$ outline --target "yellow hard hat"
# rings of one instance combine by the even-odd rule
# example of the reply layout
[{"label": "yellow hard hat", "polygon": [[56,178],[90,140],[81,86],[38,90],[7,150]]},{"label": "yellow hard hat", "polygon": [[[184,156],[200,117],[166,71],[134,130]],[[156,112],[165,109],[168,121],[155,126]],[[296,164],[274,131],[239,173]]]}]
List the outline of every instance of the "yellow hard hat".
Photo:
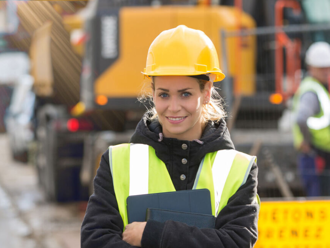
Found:
[{"label": "yellow hard hat", "polygon": [[166,30],[164,31],[157,36],[149,48],[146,65],[143,74],[147,76],[194,76],[208,74],[215,75],[215,81],[222,81],[225,77],[219,67],[219,61],[217,53],[213,43],[202,31],[189,28],[183,25],[180,25],[174,29]]}]

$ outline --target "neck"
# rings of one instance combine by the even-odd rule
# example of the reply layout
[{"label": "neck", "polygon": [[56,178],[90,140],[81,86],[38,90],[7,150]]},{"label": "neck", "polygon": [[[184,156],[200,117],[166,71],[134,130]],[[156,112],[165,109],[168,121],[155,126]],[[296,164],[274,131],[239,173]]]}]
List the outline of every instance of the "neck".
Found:
[{"label": "neck", "polygon": [[310,75],[315,79],[322,84],[326,86],[327,84],[328,86],[328,81],[323,79],[323,78],[314,73],[310,72]]}]

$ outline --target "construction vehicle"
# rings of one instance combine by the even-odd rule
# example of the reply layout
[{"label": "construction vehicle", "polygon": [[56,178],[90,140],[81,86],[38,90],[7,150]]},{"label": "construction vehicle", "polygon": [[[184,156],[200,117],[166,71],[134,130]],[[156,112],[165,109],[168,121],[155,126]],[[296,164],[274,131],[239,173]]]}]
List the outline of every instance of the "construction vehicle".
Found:
[{"label": "construction vehicle", "polygon": [[[282,166],[286,180],[296,195],[303,195],[297,172],[291,137],[287,133],[281,134],[277,133],[278,121],[286,107],[286,101],[292,95],[297,84],[294,73],[299,70],[301,62],[299,54],[308,43],[301,44],[294,38],[292,50],[285,48],[286,56],[277,59],[278,64],[270,62],[276,57],[274,46],[277,37],[288,42],[292,38],[282,31],[278,37],[276,30],[263,32],[269,33],[269,40],[261,40],[253,18],[241,10],[242,2],[236,8],[225,6],[208,6],[207,2],[197,5],[188,1],[106,1],[101,0],[86,2],[25,2],[17,5],[17,13],[20,18],[20,37],[13,35],[9,39],[13,46],[25,51],[29,51],[33,67],[31,73],[34,79],[34,91],[36,95],[35,120],[35,134],[38,146],[35,158],[38,170],[40,182],[50,200],[65,201],[86,199],[92,190],[92,180],[95,174],[101,154],[112,144],[127,142],[137,122],[145,111],[145,107],[136,100],[145,82],[140,72],[145,66],[145,56],[152,41],[161,31],[175,27],[180,24],[202,30],[211,38],[219,54],[221,67],[227,76],[225,81],[216,84],[230,107],[237,105],[235,129],[231,134],[239,150],[249,152],[255,138],[262,138],[262,145],[270,149],[273,154],[287,154],[289,158],[275,156],[276,162]],[[275,26],[275,14],[279,15],[276,25],[280,26],[284,23],[300,20],[297,16],[301,13],[301,5],[293,4],[293,0],[280,0],[278,1],[263,1],[264,6],[273,7],[273,22]],[[280,196],[274,177],[268,168],[260,168],[261,196]],[[288,67],[287,71],[275,79],[275,71],[291,63],[278,63],[279,60],[289,61],[290,58],[295,60],[294,67]],[[267,160],[260,153],[259,164],[263,164]],[[251,35],[243,34],[252,30],[257,32]],[[281,85],[290,84],[289,91]],[[275,9],[275,3],[285,3],[290,5],[281,4]],[[284,43],[277,49],[284,49]],[[228,110],[234,114],[234,107]],[[241,128],[249,128],[248,133]],[[287,76],[291,80],[282,80]]]},{"label": "construction vehicle", "polygon": [[[86,200],[90,192],[90,186],[101,154],[107,149],[108,145],[128,141],[132,130],[145,111],[145,107],[136,100],[140,93],[144,81],[141,71],[145,65],[145,56],[152,41],[161,31],[175,27],[181,23],[190,27],[203,30],[213,41],[221,55],[221,47],[219,33],[221,29],[235,30],[238,26],[235,20],[236,10],[232,7],[215,6],[213,9],[208,6],[169,6],[154,7],[147,1],[140,1],[140,6],[121,6],[118,2],[100,1],[90,2],[84,10],[77,3],[67,2],[25,2],[17,6],[17,12],[21,21],[20,26],[31,36],[23,41],[12,35],[11,44],[22,50],[29,51],[32,65],[31,75],[34,79],[34,90],[36,97],[35,131],[37,143],[36,161],[40,183],[45,191],[48,199],[57,201]],[[242,61],[253,61],[255,52],[255,39],[249,38],[246,49],[242,51]],[[243,23],[248,28],[255,27],[254,19],[243,13]],[[244,91],[252,91],[253,79],[246,79]],[[243,70],[252,75],[255,68],[253,62]],[[62,14],[69,12],[73,13],[80,9],[80,13],[72,16]],[[230,56],[234,56],[235,45],[228,50]],[[80,39],[72,49],[70,35],[67,30],[71,32],[73,43]],[[73,39],[81,28],[80,38]],[[78,47],[83,42],[83,49]],[[234,71],[234,63],[230,68]],[[45,15],[38,15],[41,11]]]}]

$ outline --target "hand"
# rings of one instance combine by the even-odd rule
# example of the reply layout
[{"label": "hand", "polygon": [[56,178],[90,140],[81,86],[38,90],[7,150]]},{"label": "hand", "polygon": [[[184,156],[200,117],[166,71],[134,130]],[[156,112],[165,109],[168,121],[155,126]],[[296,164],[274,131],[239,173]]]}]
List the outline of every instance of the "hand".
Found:
[{"label": "hand", "polygon": [[307,142],[303,141],[299,149],[299,150],[305,154],[307,154],[311,152],[311,148],[309,144]]},{"label": "hand", "polygon": [[321,174],[324,170],[326,163],[324,159],[325,158],[319,157],[321,156],[316,156],[315,161],[315,165],[317,174]]},{"label": "hand", "polygon": [[141,247],[141,243],[142,237],[146,224],[146,222],[134,222],[130,224],[129,224],[125,227],[125,231],[123,233],[123,241],[124,241],[133,246]]}]

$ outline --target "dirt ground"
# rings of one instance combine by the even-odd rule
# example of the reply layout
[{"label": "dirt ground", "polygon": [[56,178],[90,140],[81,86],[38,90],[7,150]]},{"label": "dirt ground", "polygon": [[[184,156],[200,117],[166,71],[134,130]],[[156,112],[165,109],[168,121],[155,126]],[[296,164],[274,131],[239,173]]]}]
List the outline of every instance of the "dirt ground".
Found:
[{"label": "dirt ground", "polygon": [[13,161],[9,150],[7,136],[4,134],[0,134],[0,241],[1,247],[6,248],[80,248],[80,228],[84,213],[84,207],[86,203],[79,203],[59,204],[47,202],[42,192],[38,185],[38,181],[36,171],[33,165],[26,164]]}]

